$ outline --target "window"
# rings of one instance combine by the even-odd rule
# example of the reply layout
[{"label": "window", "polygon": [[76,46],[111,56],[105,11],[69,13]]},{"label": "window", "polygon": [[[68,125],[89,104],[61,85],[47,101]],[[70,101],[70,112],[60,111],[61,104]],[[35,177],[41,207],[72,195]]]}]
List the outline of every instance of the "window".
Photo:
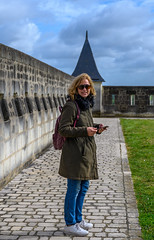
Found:
[{"label": "window", "polygon": [[149,96],[150,106],[154,106],[154,95],[151,95]]},{"label": "window", "polygon": [[53,109],[53,102],[50,96],[48,94],[48,98],[49,104],[51,109]]},{"label": "window", "polygon": [[36,96],[35,97],[35,101],[37,108],[38,111],[41,111],[41,107],[39,98]]},{"label": "window", "polygon": [[115,94],[112,94],[112,105],[115,105]]},{"label": "window", "polygon": [[33,111],[33,105],[31,99],[28,97],[25,98],[29,112],[30,113],[34,112]]},{"label": "window", "polygon": [[133,93],[131,96],[131,106],[134,106],[135,104],[135,95]]},{"label": "window", "polygon": [[53,98],[56,108],[58,108],[58,102],[57,98],[53,95]]},{"label": "window", "polygon": [[48,110],[45,98],[42,96],[42,100],[43,104],[45,110]]},{"label": "window", "polygon": [[20,98],[19,97],[15,97],[14,100],[15,105],[17,113],[17,115],[20,116],[18,117],[23,116],[24,112],[23,108],[23,104]]},{"label": "window", "polygon": [[1,108],[4,120],[4,121],[8,121],[10,117],[10,115],[7,103],[5,99],[3,98],[1,99],[0,100],[0,108]]}]

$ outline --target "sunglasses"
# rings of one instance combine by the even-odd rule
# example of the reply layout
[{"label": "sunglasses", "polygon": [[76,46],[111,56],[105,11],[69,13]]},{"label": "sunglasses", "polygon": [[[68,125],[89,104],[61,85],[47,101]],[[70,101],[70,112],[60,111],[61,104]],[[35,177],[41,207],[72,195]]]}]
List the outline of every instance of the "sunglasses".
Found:
[{"label": "sunglasses", "polygon": [[92,87],[90,85],[86,84],[84,85],[80,85],[77,87],[81,90],[84,90],[82,89],[86,88],[86,90],[88,90]]}]

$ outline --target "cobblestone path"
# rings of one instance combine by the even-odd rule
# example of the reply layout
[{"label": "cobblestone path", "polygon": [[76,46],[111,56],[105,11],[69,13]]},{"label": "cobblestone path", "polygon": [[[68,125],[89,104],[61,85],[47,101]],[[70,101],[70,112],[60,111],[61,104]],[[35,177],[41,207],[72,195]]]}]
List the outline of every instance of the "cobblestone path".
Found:
[{"label": "cobblestone path", "polygon": [[85,200],[83,214],[85,219],[93,223],[95,227],[90,230],[88,237],[73,237],[64,235],[62,231],[64,226],[63,211],[64,200],[66,189],[66,180],[57,174],[60,156],[60,151],[55,151],[52,147],[45,152],[42,156],[35,160],[31,166],[25,169],[8,184],[4,189],[0,191],[0,239],[7,240],[17,239],[18,240],[70,240],[68,239],[79,240],[141,240],[141,232],[138,220],[138,214],[131,176],[130,170],[128,165],[127,154],[119,120],[118,118],[104,118],[100,119],[95,119],[95,122],[101,122],[109,126],[109,129],[102,134],[96,136],[97,150],[99,173],[99,180],[90,181],[90,187]]}]

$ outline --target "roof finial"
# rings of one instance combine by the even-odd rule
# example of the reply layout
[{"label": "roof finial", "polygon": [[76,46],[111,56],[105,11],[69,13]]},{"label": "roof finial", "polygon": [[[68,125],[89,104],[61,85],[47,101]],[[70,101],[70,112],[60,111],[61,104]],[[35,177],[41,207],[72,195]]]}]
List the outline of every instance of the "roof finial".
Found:
[{"label": "roof finial", "polygon": [[88,31],[86,31],[86,40],[88,40]]}]

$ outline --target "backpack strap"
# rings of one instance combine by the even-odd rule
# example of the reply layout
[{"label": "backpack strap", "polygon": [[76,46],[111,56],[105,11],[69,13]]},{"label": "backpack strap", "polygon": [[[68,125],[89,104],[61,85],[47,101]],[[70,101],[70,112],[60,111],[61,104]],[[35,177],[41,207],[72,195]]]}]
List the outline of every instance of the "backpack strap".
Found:
[{"label": "backpack strap", "polygon": [[80,116],[80,110],[78,105],[76,101],[74,101],[76,105],[77,109],[77,115],[74,123],[74,127],[75,127],[78,120]]},{"label": "backpack strap", "polygon": [[59,106],[59,110],[61,114],[62,111],[62,106]]},{"label": "backpack strap", "polygon": [[[75,127],[78,120],[80,116],[80,110],[78,105],[76,101],[74,101],[76,105],[77,109],[77,114],[76,118],[74,122],[74,125],[73,126]],[[61,114],[62,112],[63,107],[61,106],[59,106],[59,110]]]}]

